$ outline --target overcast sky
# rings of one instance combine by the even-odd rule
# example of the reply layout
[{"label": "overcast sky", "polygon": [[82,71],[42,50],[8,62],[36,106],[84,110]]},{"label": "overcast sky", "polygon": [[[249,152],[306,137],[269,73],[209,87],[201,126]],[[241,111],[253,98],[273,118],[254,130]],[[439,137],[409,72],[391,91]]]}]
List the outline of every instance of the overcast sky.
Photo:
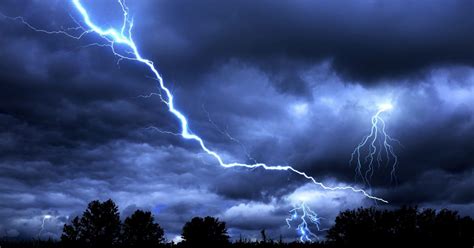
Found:
[{"label": "overcast sky", "polygon": [[[108,48],[87,45],[100,40],[92,33],[81,40],[35,32],[19,21],[0,17],[0,236],[17,237],[33,237],[38,234],[43,216],[51,215],[40,238],[59,237],[64,223],[82,212],[89,201],[112,199],[119,205],[122,219],[136,209],[151,210],[171,241],[180,234],[183,224],[195,216],[215,216],[225,221],[233,237],[257,238],[261,229],[266,229],[269,238],[277,239],[281,233],[287,240],[294,240],[298,234],[284,223],[289,210],[303,200],[323,218],[323,227],[330,227],[338,211],[365,206],[395,207],[405,204],[459,210],[462,215],[474,215],[474,14],[474,1],[334,1],[210,0],[144,1],[129,2],[130,13],[134,18],[134,38],[143,56],[153,60],[175,97],[176,105],[188,118],[192,131],[200,136],[227,161],[252,163],[253,159],[273,165],[290,165],[331,186],[353,186],[366,189],[391,203],[379,204],[351,191],[326,191],[293,173],[258,169],[224,168],[201,150],[197,143],[147,127],[153,126],[165,132],[180,132],[179,123],[157,96],[143,97],[159,91],[146,66],[135,62],[117,60]],[[393,147],[400,160],[396,170],[397,182],[390,181],[390,168],[383,166],[377,169],[371,182],[372,190],[355,175],[355,167],[349,164],[352,150],[370,131],[371,117],[382,103],[391,103],[395,108],[382,114],[389,134],[401,142]],[[28,23],[45,30],[59,30],[77,26],[71,18],[81,19],[69,1],[6,0],[0,3],[0,11],[7,16],[23,16]],[[101,25],[119,28],[122,20],[120,6],[113,0],[94,3],[85,2],[94,20]]]}]

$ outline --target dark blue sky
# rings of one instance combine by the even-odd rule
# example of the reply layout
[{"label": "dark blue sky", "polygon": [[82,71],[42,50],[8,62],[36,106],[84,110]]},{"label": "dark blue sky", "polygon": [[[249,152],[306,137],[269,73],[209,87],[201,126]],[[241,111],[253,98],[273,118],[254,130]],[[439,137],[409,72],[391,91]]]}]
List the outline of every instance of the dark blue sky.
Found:
[{"label": "dark blue sky", "polygon": [[[176,1],[137,1],[128,3],[135,22],[134,37],[142,55],[154,61],[174,95],[177,107],[188,116],[191,128],[228,161],[250,162],[247,154],[258,161],[273,164],[289,164],[330,185],[353,185],[366,188],[355,176],[349,161],[352,150],[369,131],[371,118],[380,103],[392,102],[394,109],[384,114],[387,131],[404,145],[395,147],[400,162],[396,173],[399,183],[390,183],[390,171],[381,167],[372,180],[372,193],[391,202],[383,208],[415,203],[421,207],[450,208],[474,216],[474,82],[474,1],[269,1],[180,0]],[[138,208],[152,211],[170,240],[179,235],[182,225],[193,216],[213,215],[227,222],[231,235],[253,238],[265,227],[270,238],[278,238],[280,234],[290,240],[297,236],[284,222],[289,210],[303,199],[325,219],[323,225],[329,227],[339,210],[375,205],[361,195],[346,191],[325,191],[288,172],[222,168],[195,143],[148,129],[152,125],[164,131],[178,132],[179,125],[158,97],[140,98],[158,90],[146,67],[138,63],[117,60],[107,48],[86,45],[99,41],[97,36],[89,35],[81,40],[35,32],[18,21],[0,17],[0,236],[29,237],[38,233],[44,214],[55,216],[47,222],[43,238],[58,237],[65,222],[82,211],[90,200],[113,198],[119,205],[123,217]],[[71,17],[81,20],[69,1],[8,1],[0,3],[0,11],[7,16],[23,16],[31,25],[48,30],[59,30],[76,26]],[[98,24],[117,27],[121,22],[121,10],[116,0],[85,2]],[[232,141],[224,132],[240,142]]]}]

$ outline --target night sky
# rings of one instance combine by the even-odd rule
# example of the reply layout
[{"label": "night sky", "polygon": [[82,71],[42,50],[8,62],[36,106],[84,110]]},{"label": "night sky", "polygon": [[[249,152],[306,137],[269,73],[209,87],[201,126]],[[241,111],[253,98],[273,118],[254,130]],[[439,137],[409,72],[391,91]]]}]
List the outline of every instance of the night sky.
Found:
[{"label": "night sky", "polygon": [[[305,196],[307,204],[323,218],[322,227],[330,227],[339,211],[365,206],[396,207],[406,204],[458,210],[462,215],[474,215],[474,1],[381,1],[243,0],[221,1],[217,0],[131,1],[128,4],[135,23],[133,36],[142,55],[153,60],[175,97],[176,107],[186,114],[192,131],[202,137],[210,148],[218,152],[225,160],[250,163],[254,160],[273,165],[290,165],[331,186],[355,185],[387,200],[389,204],[377,203],[351,191],[326,191],[292,172],[223,167],[201,150],[197,143],[148,127],[152,126],[167,132],[180,132],[179,123],[156,95],[158,87],[149,70],[140,63],[118,60],[108,48],[88,45],[101,40],[93,33],[80,40],[35,32],[18,20],[0,17],[0,237],[36,237],[44,215],[51,215],[40,238],[59,238],[64,223],[82,212],[90,201],[112,199],[119,205],[122,219],[137,209],[150,210],[164,229],[169,240],[176,238],[185,222],[196,216],[215,216],[226,222],[232,237],[259,237],[261,229],[266,229],[268,238],[294,240],[298,235],[284,223],[289,210]],[[393,145],[399,160],[396,172],[397,182],[390,179],[390,168],[382,166],[375,171],[370,188],[355,176],[355,167],[349,163],[353,149],[370,130],[370,118],[383,103],[391,103],[395,108],[382,114],[387,132],[402,143]],[[23,16],[28,23],[44,30],[59,30],[77,26],[72,18],[80,22],[81,18],[69,1],[1,0],[0,11],[7,16]],[[94,20],[104,26],[120,28],[122,11],[115,0],[84,1]]]}]

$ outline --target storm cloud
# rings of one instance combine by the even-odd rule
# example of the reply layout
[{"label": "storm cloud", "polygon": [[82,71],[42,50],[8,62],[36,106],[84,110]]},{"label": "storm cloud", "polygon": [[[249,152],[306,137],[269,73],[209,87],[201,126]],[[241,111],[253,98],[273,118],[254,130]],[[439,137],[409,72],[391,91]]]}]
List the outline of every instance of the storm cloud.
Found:
[{"label": "storm cloud", "polygon": [[[135,20],[134,35],[142,54],[155,61],[174,95],[177,106],[189,118],[191,129],[202,137],[210,148],[220,153],[226,161],[259,162],[292,166],[330,185],[351,185],[366,187],[355,175],[349,161],[352,150],[370,130],[370,119],[380,104],[390,102],[395,108],[383,116],[390,134],[401,142],[394,148],[399,157],[396,182],[390,182],[390,168],[381,167],[373,177],[371,193],[389,200],[388,208],[408,203],[437,208],[449,207],[473,216],[474,138],[474,71],[471,67],[474,60],[474,22],[472,1],[346,1],[183,1],[140,1],[128,3]],[[35,237],[45,214],[53,215],[41,237],[59,237],[62,225],[81,212],[90,200],[111,198],[117,202],[124,217],[137,208],[152,211],[165,230],[169,240],[176,239],[184,222],[195,216],[214,215],[227,222],[232,236],[258,237],[259,229],[268,229],[269,237],[277,239],[280,234],[292,241],[297,235],[286,226],[285,219],[293,206],[304,200],[325,219],[324,225],[329,227],[339,210],[374,205],[372,201],[350,191],[326,191],[289,172],[222,168],[193,142],[184,140],[170,133],[179,132],[179,124],[156,95],[158,89],[147,68],[135,62],[117,60],[107,48],[87,45],[100,40],[92,34],[81,40],[35,32],[17,20],[0,18],[0,31],[0,235],[11,237]],[[78,17],[68,1],[26,1],[3,1],[0,10],[6,16],[20,16],[41,29],[56,30],[76,25],[69,16]],[[103,1],[90,6],[98,21],[106,25],[120,25],[120,10],[114,1]]]}]

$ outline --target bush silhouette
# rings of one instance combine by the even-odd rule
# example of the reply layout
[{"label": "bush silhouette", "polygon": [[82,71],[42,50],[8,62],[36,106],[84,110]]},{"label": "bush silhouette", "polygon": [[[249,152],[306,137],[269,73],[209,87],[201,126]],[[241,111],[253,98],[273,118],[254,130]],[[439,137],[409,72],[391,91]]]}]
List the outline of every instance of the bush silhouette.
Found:
[{"label": "bush silhouette", "polygon": [[131,248],[144,248],[155,247],[164,241],[164,232],[162,228],[155,222],[151,212],[145,212],[140,210],[136,210],[131,216],[126,218],[123,225],[122,243],[124,247]]},{"label": "bush silhouette", "polygon": [[182,237],[184,241],[184,245],[187,247],[197,248],[204,247],[226,247],[229,243],[229,236],[228,236],[225,222],[220,222],[217,218],[209,217],[209,216],[204,218],[196,217],[191,220],[192,221],[186,223],[183,228]]}]

